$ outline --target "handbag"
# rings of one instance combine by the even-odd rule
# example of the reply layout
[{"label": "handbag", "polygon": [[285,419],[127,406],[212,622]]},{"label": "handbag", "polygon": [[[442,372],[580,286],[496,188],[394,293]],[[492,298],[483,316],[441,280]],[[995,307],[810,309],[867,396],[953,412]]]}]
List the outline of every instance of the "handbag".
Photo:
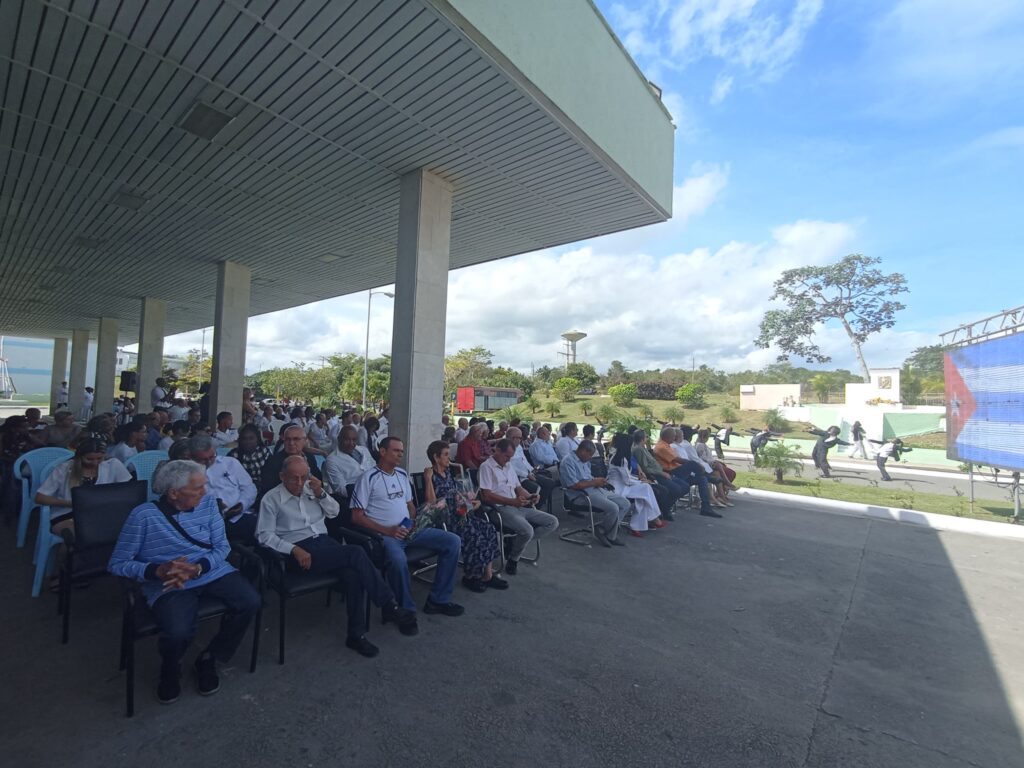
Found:
[{"label": "handbag", "polygon": [[440,528],[446,525],[448,521],[448,514],[447,503],[443,498],[433,502],[427,502],[417,507],[412,529],[406,539],[411,542],[422,530],[430,528]]}]

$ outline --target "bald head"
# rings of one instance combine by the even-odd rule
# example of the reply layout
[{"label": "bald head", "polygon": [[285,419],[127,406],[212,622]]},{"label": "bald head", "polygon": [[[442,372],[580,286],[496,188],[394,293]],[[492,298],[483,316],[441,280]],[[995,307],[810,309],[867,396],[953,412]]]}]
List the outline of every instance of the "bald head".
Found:
[{"label": "bald head", "polygon": [[282,483],[293,496],[300,496],[309,477],[309,467],[307,462],[303,456],[292,455],[286,458],[283,463],[279,477]]}]

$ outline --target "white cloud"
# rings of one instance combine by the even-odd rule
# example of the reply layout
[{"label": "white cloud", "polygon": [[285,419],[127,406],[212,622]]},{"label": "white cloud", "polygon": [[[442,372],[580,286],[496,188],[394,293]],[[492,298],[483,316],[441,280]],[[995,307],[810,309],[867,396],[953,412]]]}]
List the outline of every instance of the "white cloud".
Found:
[{"label": "white cloud", "polygon": [[714,105],[720,104],[728,95],[731,92],[734,80],[732,76],[723,74],[719,74],[713,84],[710,99],[710,103]]},{"label": "white cloud", "polygon": [[1024,126],[1012,126],[990,132],[980,137],[971,143],[969,149],[977,150],[1024,149]]},{"label": "white cloud", "polygon": [[701,166],[697,165],[693,170],[700,175],[689,176],[682,184],[673,187],[673,220],[678,225],[685,225],[692,217],[700,215],[707,211],[727,186],[730,167],[721,165]]}]

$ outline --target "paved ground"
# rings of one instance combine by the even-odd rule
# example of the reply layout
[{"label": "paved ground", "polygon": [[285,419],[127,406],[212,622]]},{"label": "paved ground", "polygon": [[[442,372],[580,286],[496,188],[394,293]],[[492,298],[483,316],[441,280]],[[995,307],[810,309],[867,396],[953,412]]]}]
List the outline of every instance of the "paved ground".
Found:
[{"label": "paved ground", "polygon": [[420,637],[410,639],[375,625],[371,634],[383,653],[370,662],[340,647],[343,612],[311,597],[289,612],[289,663],[276,665],[276,609],[268,608],[261,665],[253,676],[238,666],[224,671],[222,692],[204,700],[189,687],[178,704],[162,708],[151,695],[156,661],[154,641],[140,643],[139,702],[134,720],[123,718],[123,679],[116,669],[118,619],[111,582],[76,592],[72,645],[60,647],[53,599],[28,599],[28,555],[9,547],[0,566],[5,631],[0,636],[0,709],[6,766],[37,766],[276,766],[822,766],[965,767],[1015,768],[1024,764],[1019,722],[1024,715],[1024,664],[1017,657],[1023,635],[1021,544],[746,501],[718,521],[684,514],[667,530],[613,551],[546,541],[540,568],[524,567],[505,594],[456,592],[468,610],[463,618],[422,617]]}]

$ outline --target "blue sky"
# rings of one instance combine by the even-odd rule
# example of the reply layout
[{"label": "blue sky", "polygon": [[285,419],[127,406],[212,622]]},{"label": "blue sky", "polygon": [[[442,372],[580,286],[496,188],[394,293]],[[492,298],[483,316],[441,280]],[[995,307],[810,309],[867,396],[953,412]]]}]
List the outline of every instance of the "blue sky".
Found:
[{"label": "blue sky", "polygon": [[[663,88],[665,102],[676,117],[675,218],[667,224],[460,270],[449,276],[448,351],[480,343],[494,351],[496,362],[522,369],[558,363],[559,333],[575,327],[590,333],[578,352],[602,371],[615,358],[632,368],[688,366],[690,360],[729,370],[763,366],[777,355],[752,345],[772,282],[784,268],[833,261],[852,251],[882,258],[885,270],[905,273],[911,290],[896,327],[866,345],[869,365],[897,366],[914,347],[935,342],[943,329],[1024,303],[1017,260],[1024,231],[1024,1],[898,0],[887,2],[804,0],[596,0],[599,7],[649,78]],[[248,368],[254,370],[340,351],[362,351],[367,294],[360,293],[250,320]],[[370,353],[390,350],[390,299],[374,299]],[[481,295],[498,305],[506,285],[537,286],[531,300],[507,312],[480,313]],[[818,337],[837,365],[853,368],[853,357],[843,333],[832,327]],[[168,340],[169,353],[200,346],[196,331]],[[653,332],[650,298],[662,298],[659,315],[671,330]]]}]

